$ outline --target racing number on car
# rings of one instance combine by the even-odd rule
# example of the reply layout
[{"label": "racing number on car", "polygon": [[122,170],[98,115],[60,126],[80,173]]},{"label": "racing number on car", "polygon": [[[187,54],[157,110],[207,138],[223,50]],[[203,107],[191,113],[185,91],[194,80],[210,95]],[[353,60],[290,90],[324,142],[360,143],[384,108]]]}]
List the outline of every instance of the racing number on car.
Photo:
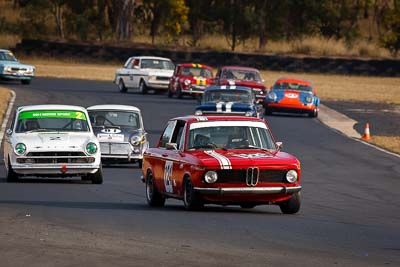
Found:
[{"label": "racing number on car", "polygon": [[171,161],[166,161],[165,166],[164,173],[164,177],[165,191],[168,193],[173,193],[172,176],[173,162]]}]

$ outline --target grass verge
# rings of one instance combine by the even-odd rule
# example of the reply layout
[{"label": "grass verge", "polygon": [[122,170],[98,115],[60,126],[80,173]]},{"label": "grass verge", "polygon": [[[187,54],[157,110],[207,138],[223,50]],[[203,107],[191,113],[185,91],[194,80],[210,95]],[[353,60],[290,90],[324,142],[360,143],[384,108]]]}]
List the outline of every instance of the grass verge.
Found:
[{"label": "grass verge", "polygon": [[0,126],[1,126],[3,119],[4,116],[8,106],[8,104],[11,98],[11,94],[10,90],[4,87],[0,87]]},{"label": "grass verge", "polygon": [[386,149],[395,153],[400,154],[400,136],[372,136],[370,142],[378,146]]}]

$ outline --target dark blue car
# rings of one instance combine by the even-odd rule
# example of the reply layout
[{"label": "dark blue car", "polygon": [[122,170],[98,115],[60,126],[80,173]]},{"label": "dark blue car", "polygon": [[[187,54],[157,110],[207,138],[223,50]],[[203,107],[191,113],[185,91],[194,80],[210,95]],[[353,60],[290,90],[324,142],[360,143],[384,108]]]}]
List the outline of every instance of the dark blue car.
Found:
[{"label": "dark blue car", "polygon": [[205,89],[200,105],[197,106],[195,110],[195,115],[199,116],[202,115],[235,115],[253,117],[261,117],[263,113],[261,104],[257,104],[255,94],[251,88],[240,86],[229,86],[223,85],[221,86],[210,86]]}]

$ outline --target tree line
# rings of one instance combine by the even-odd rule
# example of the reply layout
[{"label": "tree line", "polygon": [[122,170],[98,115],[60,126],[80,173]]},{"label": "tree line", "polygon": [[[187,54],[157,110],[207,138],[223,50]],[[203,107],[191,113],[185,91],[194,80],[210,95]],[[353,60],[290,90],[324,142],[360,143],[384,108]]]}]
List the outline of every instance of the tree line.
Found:
[{"label": "tree line", "polygon": [[[235,51],[238,45],[251,38],[257,38],[259,50],[265,48],[270,40],[293,40],[312,35],[322,36],[326,38],[344,39],[350,44],[360,37],[361,29],[367,27],[369,32],[368,38],[377,40],[381,46],[387,47],[395,56],[400,48],[400,0],[240,0],[77,0],[10,0],[20,11],[20,18],[18,24],[13,26],[0,21],[0,30],[11,29],[25,37],[56,37],[60,39],[73,39],[87,41],[135,41],[135,37],[142,35],[150,35],[153,44],[157,44],[157,38],[162,37],[169,44],[177,43],[182,35],[190,36],[190,41],[187,45],[193,47],[197,46],[202,37],[208,34],[224,34],[231,50]],[[363,25],[366,21],[368,26]]]}]

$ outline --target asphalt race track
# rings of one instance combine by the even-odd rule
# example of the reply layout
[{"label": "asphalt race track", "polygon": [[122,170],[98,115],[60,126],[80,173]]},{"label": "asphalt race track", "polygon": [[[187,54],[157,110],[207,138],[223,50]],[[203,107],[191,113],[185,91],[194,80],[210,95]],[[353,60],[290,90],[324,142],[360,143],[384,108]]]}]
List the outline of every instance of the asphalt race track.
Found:
[{"label": "asphalt race track", "polygon": [[[136,165],[123,165],[104,168],[104,185],[94,185],[77,180],[25,179],[18,183],[6,183],[3,162],[0,167],[0,266],[207,266],[400,266],[400,159],[345,137],[329,129],[313,118],[291,116],[273,116],[267,118],[277,141],[283,141],[284,150],[297,156],[302,164],[302,208],[298,215],[282,215],[278,206],[259,206],[250,210],[233,207],[208,206],[201,212],[186,212],[181,201],[167,200],[165,208],[151,208],[146,205],[145,186],[140,180],[141,172]],[[173,117],[192,113],[197,102],[189,98],[181,100],[168,98],[164,95],[141,95],[131,92],[122,95],[112,83],[91,81],[36,78],[29,87],[14,83],[7,83],[17,94],[15,107],[23,105],[52,103],[88,106],[96,104],[125,104],[138,106],[142,111],[151,146],[154,146],[167,120]]]}]

